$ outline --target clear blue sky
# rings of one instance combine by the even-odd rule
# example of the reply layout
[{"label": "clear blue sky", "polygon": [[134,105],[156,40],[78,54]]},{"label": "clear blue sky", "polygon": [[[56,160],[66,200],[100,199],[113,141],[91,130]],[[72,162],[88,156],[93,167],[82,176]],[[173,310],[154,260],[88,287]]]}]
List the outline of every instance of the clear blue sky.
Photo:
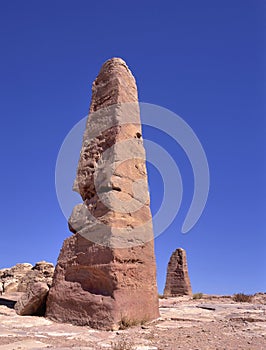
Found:
[{"label": "clear blue sky", "polygon": [[[91,85],[104,61],[114,56],[125,59],[137,79],[140,101],[152,103],[168,108],[178,114],[192,127],[204,147],[210,167],[211,185],[208,201],[204,212],[196,226],[186,235],[181,234],[181,228],[191,200],[193,185],[192,172],[186,157],[171,140],[157,132],[143,132],[167,149],[177,160],[184,182],[184,199],[178,215],[166,232],[156,239],[156,251],[159,292],[163,289],[167,264],[172,251],[181,246],[187,251],[190,274],[193,290],[209,293],[225,293],[266,291],[265,184],[265,86],[264,41],[265,3],[261,0],[241,0],[133,1],[52,1],[0,1],[1,53],[0,57],[1,167],[1,241],[0,268],[22,262],[35,262],[44,259],[55,263],[64,238],[69,235],[67,224],[58,204],[54,184],[55,163],[60,146],[68,131],[87,113],[91,94]],[[150,166],[150,183],[153,211],[155,211],[162,195],[160,177]]]}]

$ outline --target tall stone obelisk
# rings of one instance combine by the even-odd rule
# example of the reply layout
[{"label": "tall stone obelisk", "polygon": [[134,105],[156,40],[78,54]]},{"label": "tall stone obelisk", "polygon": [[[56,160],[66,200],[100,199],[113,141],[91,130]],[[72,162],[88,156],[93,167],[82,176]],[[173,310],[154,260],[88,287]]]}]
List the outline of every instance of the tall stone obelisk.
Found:
[{"label": "tall stone obelisk", "polygon": [[142,139],[137,90],[135,79],[124,61],[119,58],[113,58],[104,63],[97,78],[93,83],[91,104],[82,146],[74,188],[82,197],[83,203],[75,207],[69,220],[69,227],[74,234],[65,240],[59,256],[51,289],[48,297],[46,314],[49,318],[62,322],[68,322],[79,325],[86,325],[101,329],[117,329],[125,323],[139,323],[159,317],[156,277],[156,266],[154,254],[154,245],[145,160],[145,153]]},{"label": "tall stone obelisk", "polygon": [[164,297],[172,297],[185,295],[192,296],[192,292],[191,285],[188,273],[188,268],[186,254],[185,249],[179,248],[173,252],[169,261],[167,271],[166,282],[164,292]]}]

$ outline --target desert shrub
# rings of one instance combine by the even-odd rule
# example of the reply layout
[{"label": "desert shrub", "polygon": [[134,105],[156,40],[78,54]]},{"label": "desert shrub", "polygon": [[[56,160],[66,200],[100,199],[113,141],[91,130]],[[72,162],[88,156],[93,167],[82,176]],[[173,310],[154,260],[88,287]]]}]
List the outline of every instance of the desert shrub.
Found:
[{"label": "desert shrub", "polygon": [[124,339],[116,342],[112,342],[111,345],[111,349],[114,350],[132,350],[134,349],[133,344],[132,342],[131,344],[131,342]]},{"label": "desert shrub", "polygon": [[122,331],[123,330],[130,327],[135,326],[139,323],[141,323],[134,319],[130,319],[126,317],[122,317],[120,323],[119,322],[119,327]]},{"label": "desert shrub", "polygon": [[164,299],[164,295],[162,294],[158,294],[158,298],[160,299]]},{"label": "desert shrub", "polygon": [[233,295],[232,299],[236,302],[252,302],[252,295],[248,295],[243,293],[237,293]]},{"label": "desert shrub", "polygon": [[197,293],[193,294],[193,299],[197,300],[195,299],[201,299],[203,297],[203,293],[199,292],[201,293]]}]

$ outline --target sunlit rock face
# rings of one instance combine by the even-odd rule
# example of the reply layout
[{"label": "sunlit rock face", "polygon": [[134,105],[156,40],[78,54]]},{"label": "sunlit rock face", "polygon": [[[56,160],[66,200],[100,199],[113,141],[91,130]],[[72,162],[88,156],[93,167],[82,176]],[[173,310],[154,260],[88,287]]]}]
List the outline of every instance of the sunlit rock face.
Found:
[{"label": "sunlit rock face", "polygon": [[125,322],[135,324],[154,319],[159,316],[153,234],[145,160],[145,151],[143,145],[136,82],[125,62],[119,58],[113,58],[104,63],[92,87],[92,96],[90,110],[84,134],[76,178],[73,189],[79,193],[83,202],[75,207],[69,220],[69,227],[73,235],[65,240],[58,259],[52,286],[48,295],[46,316],[55,320],[80,325],[87,325],[100,329],[116,329]]},{"label": "sunlit rock face", "polygon": [[168,264],[166,283],[164,291],[164,297],[186,295],[192,296],[192,291],[188,271],[186,253],[184,249],[178,248],[172,254]]},{"label": "sunlit rock face", "polygon": [[29,289],[31,284],[39,282],[45,283],[49,286],[51,286],[54,272],[54,264],[44,261],[39,261],[34,266],[28,263],[19,263],[12,267],[0,270],[0,287],[2,291],[7,293],[20,292],[27,292]]}]

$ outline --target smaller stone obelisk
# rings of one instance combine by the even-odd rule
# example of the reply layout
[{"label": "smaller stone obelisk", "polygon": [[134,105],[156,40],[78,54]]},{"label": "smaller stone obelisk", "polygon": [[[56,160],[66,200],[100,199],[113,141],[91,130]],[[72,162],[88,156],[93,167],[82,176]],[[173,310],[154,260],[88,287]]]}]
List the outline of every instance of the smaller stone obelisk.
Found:
[{"label": "smaller stone obelisk", "polygon": [[192,295],[192,291],[189,277],[187,264],[186,253],[184,249],[178,247],[173,253],[168,264],[166,282],[164,292],[164,296],[169,297],[184,295]]}]

